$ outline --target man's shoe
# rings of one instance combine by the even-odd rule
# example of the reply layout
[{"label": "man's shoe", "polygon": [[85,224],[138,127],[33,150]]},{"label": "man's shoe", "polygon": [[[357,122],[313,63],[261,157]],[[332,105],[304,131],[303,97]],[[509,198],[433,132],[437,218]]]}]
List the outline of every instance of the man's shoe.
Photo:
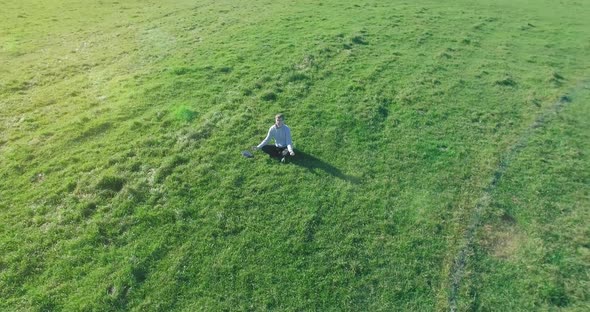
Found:
[{"label": "man's shoe", "polygon": [[286,158],[284,156],[281,160],[281,163],[285,163],[286,162]]}]

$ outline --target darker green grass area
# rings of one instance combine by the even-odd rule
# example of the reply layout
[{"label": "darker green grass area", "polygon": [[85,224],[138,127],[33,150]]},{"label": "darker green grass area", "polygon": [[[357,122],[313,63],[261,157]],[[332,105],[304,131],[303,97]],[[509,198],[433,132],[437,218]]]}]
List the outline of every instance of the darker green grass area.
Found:
[{"label": "darker green grass area", "polygon": [[[588,136],[585,84],[590,68],[586,55],[588,31],[585,4],[517,1],[437,2],[291,2],[179,1],[174,6],[129,0],[95,4],[57,0],[46,2],[28,1],[6,5],[0,17],[0,97],[0,244],[0,310],[282,310],[419,311],[448,310],[454,263],[475,208],[485,194],[491,196],[478,225],[474,253],[469,255],[457,299],[459,308],[488,310],[581,309],[589,303],[584,272],[587,255],[586,231]],[[293,134],[297,157],[285,165],[258,152],[250,160],[239,153],[261,142],[278,111],[284,113]],[[555,102],[563,103],[563,111],[552,115]]]}]

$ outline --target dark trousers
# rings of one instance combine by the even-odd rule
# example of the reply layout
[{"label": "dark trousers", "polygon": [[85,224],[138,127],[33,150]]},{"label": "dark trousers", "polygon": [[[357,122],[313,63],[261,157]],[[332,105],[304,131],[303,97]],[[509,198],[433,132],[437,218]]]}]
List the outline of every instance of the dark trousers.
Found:
[{"label": "dark trousers", "polygon": [[270,157],[277,158],[290,157],[290,155],[287,148],[285,147],[279,147],[272,145],[266,145],[261,148],[263,152],[267,153]]}]

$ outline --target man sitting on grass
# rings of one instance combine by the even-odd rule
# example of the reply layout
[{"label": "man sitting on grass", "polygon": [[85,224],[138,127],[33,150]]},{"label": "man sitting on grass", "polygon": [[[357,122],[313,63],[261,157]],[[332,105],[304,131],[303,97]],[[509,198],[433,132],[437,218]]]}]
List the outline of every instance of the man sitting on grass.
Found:
[{"label": "man sitting on grass", "polygon": [[[266,137],[258,146],[254,147],[255,150],[261,149],[272,157],[281,158],[281,162],[285,162],[287,156],[294,156],[295,154],[293,150],[292,143],[291,133],[289,127],[284,124],[284,114],[277,114],[275,117],[275,123],[269,129],[268,133]],[[272,139],[274,139],[274,145],[266,145]]]}]

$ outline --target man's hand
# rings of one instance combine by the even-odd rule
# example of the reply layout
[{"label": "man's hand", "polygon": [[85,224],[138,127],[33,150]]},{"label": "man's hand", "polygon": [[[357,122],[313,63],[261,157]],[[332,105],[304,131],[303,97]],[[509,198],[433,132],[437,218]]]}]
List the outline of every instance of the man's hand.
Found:
[{"label": "man's hand", "polygon": [[291,156],[295,156],[295,152],[293,151],[291,151],[290,154]]}]

